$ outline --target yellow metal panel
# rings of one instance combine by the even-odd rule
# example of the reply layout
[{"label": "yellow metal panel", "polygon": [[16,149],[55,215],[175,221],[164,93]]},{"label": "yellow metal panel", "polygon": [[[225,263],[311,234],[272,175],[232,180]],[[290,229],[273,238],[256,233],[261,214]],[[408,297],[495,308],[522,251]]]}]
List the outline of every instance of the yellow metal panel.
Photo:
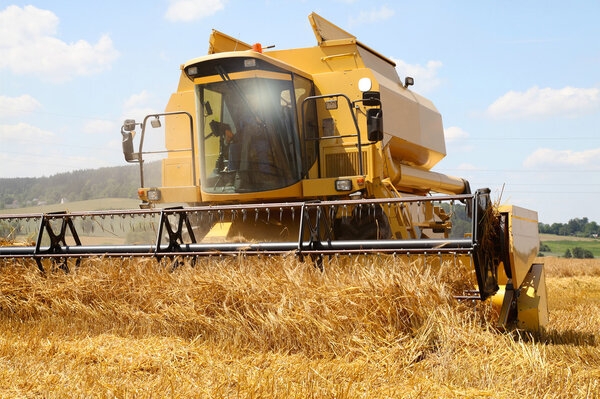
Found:
[{"label": "yellow metal panel", "polygon": [[387,58],[378,53],[359,42],[357,48],[359,54],[366,68],[372,69],[383,76],[398,84],[402,84],[395,67],[395,63]]},{"label": "yellow metal panel", "polygon": [[430,169],[442,159],[446,153],[445,142],[441,115],[432,103],[423,97],[406,89],[402,86],[373,70],[373,74],[379,85],[383,105],[384,130],[386,134],[383,143],[390,146],[393,156],[403,162]]},{"label": "yellow metal panel", "polygon": [[[198,152],[198,141],[196,121],[196,111],[194,87],[193,84],[182,71],[180,78],[179,88],[177,92],[172,94],[166,107],[165,112],[185,111],[191,114],[193,119],[192,127],[194,133],[193,145],[197,156]],[[165,148],[168,150],[178,150],[191,148],[192,146],[189,129],[189,118],[184,115],[175,115],[171,116],[166,116],[164,120],[165,130]],[[166,159],[187,159],[191,166],[191,151],[185,151],[181,152],[169,152]],[[196,160],[196,175],[199,176],[199,162]],[[164,179],[170,180],[170,178],[163,173],[163,186],[170,186],[164,183]],[[184,185],[195,184],[191,180]]]},{"label": "yellow metal panel", "polygon": [[202,197],[204,201],[213,202],[237,202],[241,203],[254,202],[261,202],[271,200],[297,199],[302,197],[302,183],[298,182],[288,187],[275,190],[247,193],[219,194],[209,193],[202,191]]},{"label": "yellow metal panel", "polygon": [[[390,65],[394,68],[396,67],[396,63],[392,60],[384,56],[380,53],[371,48],[363,43],[359,41],[357,41],[359,51],[362,57],[365,57],[365,50]],[[366,66],[370,68],[373,68],[373,66],[369,64],[365,61]],[[395,72],[394,70],[395,74],[398,74]]]},{"label": "yellow metal panel", "polygon": [[[182,70],[180,74],[180,78],[177,91],[179,92],[188,91],[192,91],[194,90],[194,86],[193,82],[189,79],[183,70]],[[183,69],[183,65],[182,64],[181,69]]]},{"label": "yellow metal panel", "polygon": [[356,37],[347,32],[315,13],[311,13],[309,16],[309,20],[313,29],[315,35],[319,43],[330,40],[351,39],[356,39]]},{"label": "yellow metal panel", "polygon": [[214,239],[216,238],[223,239],[227,238],[227,236],[232,226],[233,222],[219,222],[214,225],[208,233],[204,236],[203,240],[210,239]]},{"label": "yellow metal panel", "polygon": [[208,54],[212,54],[216,53],[234,51],[243,51],[251,49],[251,45],[241,41],[223,33],[213,29],[209,39],[209,49]]},{"label": "yellow metal panel", "polygon": [[[352,135],[356,134],[356,129],[352,117],[352,112],[356,115],[358,124],[361,131],[361,139],[362,143],[367,143],[366,126],[366,120],[364,108],[357,112],[354,108],[348,107],[347,102],[343,97],[338,97],[337,109],[326,109],[324,100],[317,101],[317,115],[319,123],[319,129],[322,135],[327,135],[323,131],[323,125],[325,120],[330,120],[333,124],[334,130],[332,135]],[[346,71],[329,72],[322,74],[314,75],[314,81],[316,90],[318,94],[325,93],[338,93],[342,91],[348,96],[351,101],[362,99],[362,94],[358,89],[358,82],[360,78],[372,76],[369,70],[365,69],[360,69],[356,70],[353,66],[354,70]],[[358,140],[354,137],[350,137],[337,140],[326,140],[321,142],[321,147],[339,147],[340,144],[351,145],[355,145]],[[345,87],[345,90],[340,90],[341,87]]]},{"label": "yellow metal panel", "polygon": [[188,186],[193,185],[192,178],[192,165],[191,158],[168,158],[162,160],[162,184],[164,187],[183,186]]},{"label": "yellow metal panel", "polygon": [[514,287],[520,287],[526,276],[539,250],[539,239],[537,218],[537,212],[516,206],[505,206],[499,206],[499,212],[508,214],[509,242],[509,248],[512,278]]},{"label": "yellow metal panel", "polygon": [[[314,197],[337,196],[347,195],[357,190],[365,187],[364,184],[359,185],[357,180],[362,177],[358,176],[347,176],[343,177],[327,178],[304,180],[302,182],[302,189],[305,197]],[[335,181],[341,179],[352,179],[352,190],[345,192],[340,192],[335,189]]]},{"label": "yellow metal panel", "polygon": [[[342,44],[334,46],[304,48],[287,50],[273,50],[264,53],[273,58],[295,66],[310,74],[326,73],[336,71],[342,71],[345,69],[355,69],[355,66],[348,68],[346,64],[331,63],[327,57],[348,53],[357,53],[357,48],[356,44]],[[346,61],[352,61],[353,65],[358,64],[361,68],[364,66],[359,56],[352,59],[348,57],[344,57]]]},{"label": "yellow metal panel", "polygon": [[[188,149],[192,146],[190,134],[190,127],[189,118],[185,115],[172,115],[164,117],[165,125],[165,146],[167,150],[175,150]],[[166,112],[186,111],[191,114],[194,119],[195,115],[195,99],[193,91],[186,91],[173,93],[166,108]],[[167,156],[177,158],[184,157],[191,158],[191,152],[172,152]],[[195,132],[195,123],[193,123],[193,128]],[[194,133],[194,140],[197,141],[196,136]],[[197,146],[197,142],[194,144]]]},{"label": "yellow metal panel", "polygon": [[533,332],[537,332],[548,324],[548,313],[547,298],[544,268],[542,264],[534,264],[524,280],[522,285],[519,289],[520,293],[517,300],[517,326],[522,329]]}]

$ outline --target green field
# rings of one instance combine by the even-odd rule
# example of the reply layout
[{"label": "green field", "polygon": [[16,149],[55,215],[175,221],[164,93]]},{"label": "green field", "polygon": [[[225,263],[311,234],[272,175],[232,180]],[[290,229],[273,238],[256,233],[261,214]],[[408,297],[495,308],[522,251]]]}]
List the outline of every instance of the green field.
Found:
[{"label": "green field", "polygon": [[564,240],[580,242],[581,241],[585,241],[596,242],[600,241],[600,239],[597,239],[589,237],[564,236],[552,234],[549,234],[539,233],[540,241],[544,242],[553,241],[564,241]]},{"label": "green field", "polygon": [[543,253],[546,255],[563,256],[567,249],[572,249],[575,247],[579,247],[591,251],[596,258],[600,257],[600,239],[585,239],[574,237],[559,236],[555,235],[544,234],[540,236],[542,242],[550,247],[551,251]]}]

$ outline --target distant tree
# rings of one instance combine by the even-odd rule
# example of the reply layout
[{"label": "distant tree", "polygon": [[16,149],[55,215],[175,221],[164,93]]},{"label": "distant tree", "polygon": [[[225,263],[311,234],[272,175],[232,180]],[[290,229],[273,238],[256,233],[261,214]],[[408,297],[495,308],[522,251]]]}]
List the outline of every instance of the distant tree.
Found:
[{"label": "distant tree", "polygon": [[565,258],[572,258],[572,254],[570,249],[567,248],[564,255]]},{"label": "distant tree", "polygon": [[595,221],[591,221],[586,217],[581,218],[575,218],[570,220],[566,223],[554,223],[550,225],[542,223],[539,223],[539,232],[546,234],[553,234],[567,236],[567,235],[583,237],[592,237],[595,235],[600,234],[600,226]]},{"label": "distant tree", "polygon": [[585,226],[584,230],[584,234],[586,237],[590,237],[595,234],[599,234],[600,233],[600,229],[598,224],[594,221],[592,221]]},{"label": "distant tree", "polygon": [[593,253],[589,250],[584,250],[584,258],[593,259],[594,257]]},{"label": "distant tree", "polygon": [[572,256],[573,258],[582,259],[589,259],[594,258],[593,254],[592,252],[581,247],[574,247],[572,250]]}]

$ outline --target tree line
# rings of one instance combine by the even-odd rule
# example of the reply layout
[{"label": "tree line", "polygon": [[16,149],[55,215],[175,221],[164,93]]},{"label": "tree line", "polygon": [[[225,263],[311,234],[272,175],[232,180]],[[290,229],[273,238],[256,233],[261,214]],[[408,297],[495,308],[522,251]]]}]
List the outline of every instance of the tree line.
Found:
[{"label": "tree line", "polygon": [[555,223],[549,224],[539,223],[539,233],[552,234],[564,236],[592,237],[596,237],[600,236],[600,226],[595,221],[591,221],[586,217],[581,218],[575,218],[570,220],[566,223]]},{"label": "tree line", "polygon": [[[63,199],[69,202],[83,200],[106,198],[137,198],[137,190],[140,184],[139,165],[125,165],[114,167],[107,167],[96,169],[79,170],[53,175],[48,177],[28,178],[0,178],[0,209],[26,207],[41,204],[53,204],[60,203]],[[144,163],[145,180],[146,186],[160,186],[160,162]]]}]

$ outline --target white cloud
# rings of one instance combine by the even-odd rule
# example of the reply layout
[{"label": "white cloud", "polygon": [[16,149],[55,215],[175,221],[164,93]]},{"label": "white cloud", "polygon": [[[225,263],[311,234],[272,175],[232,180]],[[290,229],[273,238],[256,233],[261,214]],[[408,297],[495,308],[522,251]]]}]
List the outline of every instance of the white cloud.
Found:
[{"label": "white cloud", "polygon": [[122,142],[123,141],[119,140],[114,139],[116,140],[111,140],[106,143],[106,145],[107,149],[116,150],[121,150],[122,148]]},{"label": "white cloud", "polygon": [[113,135],[118,132],[118,128],[115,122],[104,120],[90,120],[84,124],[83,131],[89,134],[108,134]]},{"label": "white cloud", "polygon": [[23,113],[29,113],[41,108],[41,105],[36,99],[29,95],[22,95],[18,97],[14,97],[0,96],[0,118],[14,117]]},{"label": "white cloud", "polygon": [[486,111],[489,116],[496,118],[517,118],[536,117],[560,114],[568,116],[572,116],[600,108],[600,90],[596,88],[582,88],[566,87],[562,89],[542,88],[535,86],[524,92],[509,91],[491,104]]},{"label": "white cloud", "polygon": [[469,137],[469,134],[459,127],[449,127],[445,129],[444,128],[444,133],[446,141],[449,142],[454,142],[463,140]]},{"label": "white cloud", "polygon": [[429,60],[425,66],[418,64],[409,64],[402,60],[391,58],[396,64],[396,68],[400,78],[408,76],[413,77],[415,82],[414,87],[416,92],[427,92],[432,90],[441,84],[441,80],[437,75],[439,70],[443,64],[441,61]]},{"label": "white cloud", "polygon": [[145,90],[144,90],[139,93],[134,94],[125,100],[123,106],[123,120],[128,119],[134,119],[138,122],[142,122],[143,118],[147,115],[162,112],[162,106],[158,104],[156,98]]},{"label": "white cloud", "polygon": [[538,148],[524,160],[523,165],[528,168],[541,167],[582,167],[598,168],[600,171],[600,148],[579,151],[567,150],[556,150],[545,148]]},{"label": "white cloud", "polygon": [[454,126],[444,129],[445,140],[448,146],[448,153],[463,152],[468,152],[474,150],[474,146],[468,143],[467,139],[471,136],[465,131],[459,127]]},{"label": "white cloud", "polygon": [[356,17],[350,17],[348,23],[349,26],[354,26],[377,22],[385,20],[391,18],[396,12],[392,9],[383,4],[379,9],[374,9],[367,11],[362,9]]},{"label": "white cloud", "polygon": [[141,106],[145,106],[151,99],[151,94],[144,90],[139,93],[133,94],[128,98],[124,101],[123,108],[126,110],[140,107]]},{"label": "white cloud", "polygon": [[73,43],[66,43],[56,37],[59,20],[57,16],[50,11],[39,9],[30,5],[21,8],[12,4],[0,12],[0,50],[3,54],[0,58],[0,69],[10,69],[14,74],[38,76],[42,79],[54,82],[61,82],[69,80],[78,75],[89,75],[101,72],[110,68],[112,63],[118,56],[108,35],[102,35],[96,44],[91,44],[83,39]]},{"label": "white cloud", "polygon": [[54,137],[56,135],[53,133],[25,123],[19,123],[12,125],[0,125],[0,139],[6,143],[10,144],[10,140],[34,140]]},{"label": "white cloud", "polygon": [[456,168],[456,169],[464,171],[473,171],[479,169],[479,168],[472,164],[468,163],[460,163]]},{"label": "white cloud", "polygon": [[170,3],[165,15],[166,19],[172,22],[177,22],[179,21],[188,22],[204,18],[213,15],[224,8],[225,0],[170,0]]}]

